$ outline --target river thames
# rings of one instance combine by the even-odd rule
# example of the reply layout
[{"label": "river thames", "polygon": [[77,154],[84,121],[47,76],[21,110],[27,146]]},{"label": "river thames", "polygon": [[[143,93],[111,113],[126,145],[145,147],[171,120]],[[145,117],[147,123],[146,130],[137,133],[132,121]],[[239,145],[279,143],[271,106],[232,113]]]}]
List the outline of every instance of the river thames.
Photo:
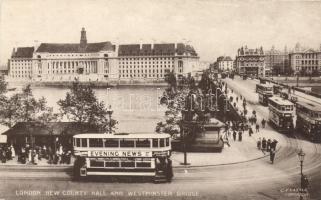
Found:
[{"label": "river thames", "polygon": [[[159,104],[159,100],[165,88],[164,87],[144,86],[121,86],[108,89],[104,88],[94,89],[96,95],[99,100],[104,102],[106,106],[111,105],[114,112],[113,113],[112,118],[116,119],[119,123],[116,132],[154,132],[157,122],[162,121],[164,116],[165,107]],[[54,112],[59,112],[59,107],[57,104],[58,100],[65,98],[67,92],[71,90],[67,88],[41,87],[32,87],[33,94],[37,98],[45,97],[47,101],[47,105],[54,108]]]}]

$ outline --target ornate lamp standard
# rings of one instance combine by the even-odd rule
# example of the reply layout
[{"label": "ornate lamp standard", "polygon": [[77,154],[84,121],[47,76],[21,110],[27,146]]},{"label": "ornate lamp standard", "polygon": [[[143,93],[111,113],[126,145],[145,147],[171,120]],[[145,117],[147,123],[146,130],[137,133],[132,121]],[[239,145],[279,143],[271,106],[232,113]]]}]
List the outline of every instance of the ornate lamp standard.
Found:
[{"label": "ornate lamp standard", "polygon": [[[189,165],[191,164],[187,162],[187,135],[189,135],[193,125],[192,124],[192,118],[194,109],[193,108],[193,99],[196,99],[196,95],[195,94],[191,94],[191,95],[186,97],[185,101],[186,103],[185,108],[181,111],[182,115],[182,122],[181,126],[182,130],[182,134],[181,137],[183,141],[184,160],[184,162],[180,164],[184,165]],[[190,101],[190,106],[189,104]]]},{"label": "ornate lamp standard", "polygon": [[112,126],[111,121],[111,115],[113,114],[113,110],[112,109],[110,104],[107,110],[107,114],[109,115],[109,133],[111,134],[112,133],[112,129],[111,124]]},{"label": "ornate lamp standard", "polygon": [[301,176],[303,176],[303,163],[305,155],[305,154],[301,148],[298,154],[298,157],[300,162],[301,172]]},{"label": "ornate lamp standard", "polygon": [[[300,151],[298,153],[298,157],[300,162],[301,172],[301,188],[300,194],[302,191],[303,191],[303,163],[305,155],[305,154],[301,148]],[[304,199],[303,198],[301,195],[301,194],[300,195],[300,199]]]}]

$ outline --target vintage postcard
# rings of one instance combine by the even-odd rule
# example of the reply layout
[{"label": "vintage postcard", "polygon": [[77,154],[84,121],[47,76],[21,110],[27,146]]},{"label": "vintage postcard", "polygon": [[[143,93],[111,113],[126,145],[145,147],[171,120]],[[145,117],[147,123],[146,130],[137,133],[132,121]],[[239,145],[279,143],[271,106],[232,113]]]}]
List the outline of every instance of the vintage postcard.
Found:
[{"label": "vintage postcard", "polygon": [[321,1],[262,0],[76,0],[0,0],[0,200],[85,199],[131,200],[135,199],[234,200],[266,200],[321,199]]}]

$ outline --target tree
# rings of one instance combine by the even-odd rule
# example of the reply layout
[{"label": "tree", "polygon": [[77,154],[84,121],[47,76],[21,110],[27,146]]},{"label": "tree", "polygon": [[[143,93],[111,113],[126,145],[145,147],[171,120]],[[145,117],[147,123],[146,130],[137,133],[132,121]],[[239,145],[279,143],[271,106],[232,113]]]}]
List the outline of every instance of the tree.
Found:
[{"label": "tree", "polygon": [[167,82],[170,86],[171,87],[175,89],[176,89],[177,83],[176,78],[174,74],[174,72],[168,72],[165,76],[165,82]]},{"label": "tree", "polygon": [[0,124],[4,125],[10,128],[16,123],[20,121],[21,121],[19,113],[19,109],[21,108],[21,101],[20,94],[15,94],[9,98],[4,96],[1,97],[0,104],[1,113],[0,114]]},{"label": "tree", "polygon": [[30,85],[28,85],[24,88],[22,93],[17,93],[10,97],[4,97],[6,96],[1,97],[0,106],[2,111],[0,114],[0,123],[6,126],[11,127],[18,122],[32,122],[35,124],[44,124],[46,120],[46,122],[53,121],[57,119],[57,114],[53,114],[53,110],[51,107],[47,107],[45,98],[43,97],[38,100],[33,96],[32,91]]},{"label": "tree", "polygon": [[86,85],[82,84],[77,80],[73,82],[71,89],[70,87],[70,92],[67,92],[65,99],[58,100],[58,105],[60,106],[60,110],[61,116],[66,116],[69,120],[80,123],[87,123],[97,129],[98,132],[106,132],[110,128],[113,132],[116,127],[117,121],[113,119],[109,121],[107,109],[103,101],[99,101],[95,95],[92,84]]},{"label": "tree", "polygon": [[208,72],[204,72],[202,75],[201,79],[198,85],[198,87],[204,92],[202,93],[207,93],[208,91],[211,87],[211,81],[209,77],[209,73]]},{"label": "tree", "polygon": [[0,95],[4,94],[7,90],[7,84],[4,79],[4,78],[0,76]]}]

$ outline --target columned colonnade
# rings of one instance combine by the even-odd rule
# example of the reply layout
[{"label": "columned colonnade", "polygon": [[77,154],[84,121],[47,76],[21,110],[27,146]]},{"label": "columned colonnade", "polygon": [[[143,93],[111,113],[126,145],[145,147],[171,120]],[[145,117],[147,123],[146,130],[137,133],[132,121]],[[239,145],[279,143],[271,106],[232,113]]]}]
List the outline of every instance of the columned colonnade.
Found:
[{"label": "columned colonnade", "polygon": [[98,61],[96,60],[64,60],[48,60],[47,65],[47,74],[62,74],[77,73],[77,69],[82,68],[83,68],[83,73],[98,73]]}]

